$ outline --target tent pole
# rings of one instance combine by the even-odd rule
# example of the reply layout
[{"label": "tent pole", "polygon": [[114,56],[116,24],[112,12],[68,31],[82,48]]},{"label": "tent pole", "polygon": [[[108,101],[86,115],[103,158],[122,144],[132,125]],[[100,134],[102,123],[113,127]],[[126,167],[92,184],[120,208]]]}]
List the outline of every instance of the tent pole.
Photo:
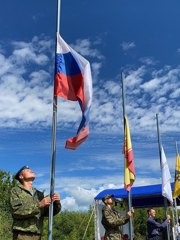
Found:
[{"label": "tent pole", "polygon": [[83,240],[85,239],[87,231],[91,221],[93,214],[95,210],[95,206],[94,204],[92,211],[87,225],[82,239]]}]

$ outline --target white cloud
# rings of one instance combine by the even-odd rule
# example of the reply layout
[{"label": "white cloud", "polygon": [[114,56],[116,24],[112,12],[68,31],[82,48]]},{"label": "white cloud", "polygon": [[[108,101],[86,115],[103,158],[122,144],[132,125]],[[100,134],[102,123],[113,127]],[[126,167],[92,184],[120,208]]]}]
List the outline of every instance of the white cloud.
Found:
[{"label": "white cloud", "polygon": [[73,197],[67,197],[61,200],[62,207],[62,210],[77,211],[79,210],[79,207],[77,203],[76,204],[76,199]]},{"label": "white cloud", "polygon": [[83,56],[88,56],[93,57],[97,59],[102,60],[104,58],[102,54],[99,51],[99,50],[92,47],[92,44],[89,39],[79,39],[77,40],[75,45],[73,44],[71,44],[72,48],[74,49]]},{"label": "white cloud", "polygon": [[[52,40],[45,37],[34,37],[32,42],[13,42],[13,48],[12,53],[9,57],[2,53],[0,55],[0,88],[1,92],[0,101],[1,99],[0,111],[1,115],[0,120],[0,127],[20,127],[31,125],[51,125],[52,112],[53,82]],[[179,102],[180,84],[179,80],[180,66],[173,68],[169,66],[165,66],[161,69],[155,69],[150,73],[151,69],[146,65],[142,65],[137,68],[131,69],[129,66],[126,70],[125,84],[126,94],[126,109],[132,131],[144,133],[148,132],[152,133],[152,129],[155,129],[155,113],[163,114],[162,127],[166,130],[176,131],[179,127]],[[93,57],[99,60],[92,63],[93,76],[95,80],[93,83],[94,88],[93,93],[93,101],[90,118],[91,122],[91,131],[111,133],[117,133],[122,132],[122,102],[120,78],[119,74],[110,80],[98,79],[99,74],[102,67],[102,62],[98,56],[102,56],[88,39],[83,40],[78,40],[78,47],[85,55]],[[75,129],[81,121],[81,112],[77,102],[70,102],[59,98],[58,113],[58,125],[65,127],[69,127],[75,125]],[[33,68],[29,67],[33,64]]]},{"label": "white cloud", "polygon": [[[6,74],[10,72],[11,71],[12,73],[13,69],[13,65],[4,55],[0,54],[0,76],[3,76],[1,75]],[[15,71],[16,74],[16,68],[14,69]]]},{"label": "white cloud", "polygon": [[125,85],[127,88],[131,88],[132,89],[133,87],[133,90],[137,88],[135,87],[139,87],[140,83],[143,82],[143,78],[146,72],[146,70],[145,66],[142,66],[137,69],[135,70],[129,70],[127,76],[125,78],[125,82],[124,80]]},{"label": "white cloud", "polygon": [[33,62],[40,65],[45,65],[48,61],[48,57],[44,54],[39,54],[35,53],[34,49],[25,47],[25,48],[18,49],[14,50],[13,54],[12,59],[18,63],[16,64],[23,64],[31,62]]},{"label": "white cloud", "polygon": [[[50,122],[50,112],[52,107],[50,103],[50,92],[52,91],[52,87],[46,88],[36,85],[32,85],[31,80],[27,83],[22,77],[14,75],[8,74],[1,77],[0,89],[1,93],[0,99],[1,103],[0,110],[0,126],[12,126],[12,122],[14,121],[14,127],[19,127],[25,125],[37,123],[41,122]],[[42,77],[43,75],[41,71]]]},{"label": "white cloud", "polygon": [[179,98],[180,94],[180,88],[177,89],[169,95],[171,96],[169,97],[174,98]]},{"label": "white cloud", "polygon": [[[114,189],[123,188],[123,177],[119,175],[115,175],[113,176],[103,176],[97,177],[99,176],[93,177],[90,176],[86,177],[60,177],[62,178],[57,177],[55,181],[56,183],[55,187],[55,191],[61,194],[66,195],[63,199],[61,196],[61,201],[63,210],[80,211],[79,210],[83,211],[87,211],[92,204],[94,203],[94,199],[99,193],[105,189]],[[153,184],[157,184],[161,182],[160,177],[159,179],[147,176],[148,175],[144,175],[136,179],[134,186],[143,186]],[[49,192],[49,183],[45,184],[37,185],[37,188],[42,190],[46,189],[46,194],[50,193]]]},{"label": "white cloud", "polygon": [[161,83],[160,79],[156,79],[156,78],[152,80],[150,80],[150,81],[145,83],[141,85],[141,89],[142,87],[145,91],[149,92],[150,91],[154,91],[152,90],[160,88],[160,83]]},{"label": "white cloud", "polygon": [[0,53],[3,53],[4,55],[5,50],[3,48],[1,44],[0,45]]},{"label": "white cloud", "polygon": [[98,62],[95,62],[91,64],[92,73],[93,79],[93,84],[94,84],[98,81],[98,77],[101,69],[102,67],[102,63]]},{"label": "white cloud", "polygon": [[108,93],[109,94],[112,96],[113,95],[115,95],[116,96],[120,91],[121,90],[120,85],[119,85],[115,82],[110,80],[106,82],[105,81],[104,88]]},{"label": "white cloud", "polygon": [[130,49],[135,48],[135,46],[136,46],[134,42],[123,42],[121,45],[122,49],[125,51],[129,50]]},{"label": "white cloud", "polygon": [[140,59],[140,62],[144,63],[142,64],[151,65],[155,65],[157,63],[156,59],[155,61],[153,57],[144,57]]}]

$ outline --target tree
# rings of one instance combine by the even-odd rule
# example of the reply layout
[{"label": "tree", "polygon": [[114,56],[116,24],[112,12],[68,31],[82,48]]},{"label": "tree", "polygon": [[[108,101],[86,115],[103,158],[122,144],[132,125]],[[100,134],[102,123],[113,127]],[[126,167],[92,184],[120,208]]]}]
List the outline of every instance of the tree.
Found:
[{"label": "tree", "polygon": [[0,239],[4,239],[9,240],[7,239],[12,239],[11,234],[12,219],[11,215],[10,206],[9,195],[10,197],[10,192],[12,188],[16,183],[16,182],[13,178],[11,181],[11,176],[9,172],[1,171],[0,169]]},{"label": "tree", "polygon": [[[82,239],[83,236],[88,223],[91,212],[76,212],[64,211],[54,217],[53,222],[53,240],[60,240],[58,239],[65,240],[78,240]],[[92,218],[88,229],[85,238],[87,240],[92,240],[94,237],[94,219]],[[43,236],[42,240],[43,240],[47,239],[48,225],[48,220],[46,220],[44,225]]]}]

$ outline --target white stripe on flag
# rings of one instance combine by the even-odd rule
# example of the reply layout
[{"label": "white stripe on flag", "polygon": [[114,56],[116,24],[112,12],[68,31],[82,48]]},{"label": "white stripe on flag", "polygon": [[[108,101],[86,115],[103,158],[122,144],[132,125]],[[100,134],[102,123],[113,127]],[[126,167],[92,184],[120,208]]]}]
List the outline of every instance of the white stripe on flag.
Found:
[{"label": "white stripe on flag", "polygon": [[162,178],[162,195],[168,199],[171,204],[173,204],[172,191],[170,182],[171,178],[171,177],[167,161],[164,151],[163,146],[161,146],[161,162]]}]

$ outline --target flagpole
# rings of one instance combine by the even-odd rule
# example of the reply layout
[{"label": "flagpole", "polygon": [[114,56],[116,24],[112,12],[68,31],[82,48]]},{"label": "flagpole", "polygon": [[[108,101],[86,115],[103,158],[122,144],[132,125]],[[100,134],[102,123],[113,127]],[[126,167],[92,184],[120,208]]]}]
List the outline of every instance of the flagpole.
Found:
[{"label": "flagpole", "polygon": [[[160,162],[161,170],[162,168],[162,160],[161,147],[162,149],[161,142],[160,134],[159,123],[158,114],[156,114],[157,129],[158,141],[159,150]],[[164,201],[165,213],[167,216],[167,200],[164,196]],[[169,227],[167,227],[167,234],[168,240],[170,240],[169,231]]]},{"label": "flagpole", "polygon": [[[55,177],[55,170],[56,152],[56,137],[57,119],[57,96],[54,95],[53,98],[53,110],[52,129],[52,152],[51,163],[51,167],[50,186],[50,198],[52,199],[53,193],[54,195]],[[52,240],[52,235],[53,217],[53,203],[52,200],[49,209],[49,213],[48,230],[48,240]],[[60,10],[61,0],[57,0],[57,11],[56,28],[56,32],[59,33],[60,31]],[[55,50],[56,52],[56,48],[55,46]],[[56,47],[56,44],[55,45]]]},{"label": "flagpole", "polygon": [[175,142],[176,146],[176,155],[180,154],[179,153],[178,150],[178,146],[177,141]]},{"label": "flagpole", "polygon": [[[176,221],[178,227],[179,224],[178,219],[177,206],[177,202],[175,197],[174,199],[174,203],[176,216]],[[175,144],[176,152],[176,157],[177,157],[179,153],[178,150],[178,145],[176,140]],[[175,170],[176,172],[176,169]],[[175,176],[176,176],[176,175],[175,174]],[[176,182],[176,179],[175,180]],[[174,182],[174,184],[175,184],[175,183]],[[174,187],[175,189],[175,186]]]},{"label": "flagpole", "polygon": [[172,204],[171,209],[172,214],[172,218],[173,222],[172,220],[173,232],[172,230],[173,234],[173,240],[175,240],[175,236],[176,232],[175,233],[176,229],[175,219],[174,212],[174,208]]},{"label": "flagpole", "polygon": [[[126,107],[125,100],[125,94],[124,79],[124,75],[122,71],[121,75],[122,87],[122,97],[123,113],[124,129],[124,135],[125,133],[125,120],[126,110],[125,105]],[[132,217],[130,217],[129,231],[130,233],[130,240],[133,240],[133,230],[132,221]],[[132,190],[128,191],[128,208],[130,212],[132,207],[131,202],[131,191]]]},{"label": "flagpole", "polygon": [[176,222],[175,227],[175,231],[176,237],[178,233],[177,234],[177,229],[179,225],[178,216],[177,210],[177,206],[176,197],[174,200],[175,216]]}]

